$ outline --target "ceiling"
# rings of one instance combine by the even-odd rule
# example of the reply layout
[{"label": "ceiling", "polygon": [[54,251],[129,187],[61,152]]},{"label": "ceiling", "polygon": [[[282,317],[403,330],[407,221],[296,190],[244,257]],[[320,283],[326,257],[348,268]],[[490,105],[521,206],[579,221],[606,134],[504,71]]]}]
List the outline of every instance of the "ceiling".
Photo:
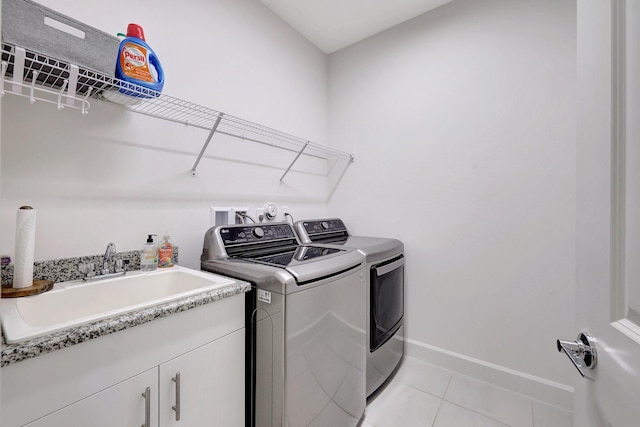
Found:
[{"label": "ceiling", "polygon": [[438,7],[453,0],[259,0],[324,52],[328,54],[336,51]]}]

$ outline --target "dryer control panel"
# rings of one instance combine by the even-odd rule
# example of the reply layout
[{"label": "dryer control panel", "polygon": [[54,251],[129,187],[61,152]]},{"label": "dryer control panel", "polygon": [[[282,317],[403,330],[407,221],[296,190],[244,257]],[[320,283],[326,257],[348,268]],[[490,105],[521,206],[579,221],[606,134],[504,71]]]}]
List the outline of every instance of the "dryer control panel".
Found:
[{"label": "dryer control panel", "polygon": [[[329,219],[307,220],[296,223],[297,228],[300,222],[304,231],[304,232],[310,241],[316,241],[323,238],[328,237],[348,236],[349,234],[342,220],[337,218]],[[295,229],[300,231],[300,227]]]},{"label": "dryer control panel", "polygon": [[303,221],[303,225],[305,229],[310,236],[314,234],[333,232],[347,231],[345,225],[341,219],[325,219],[321,220]]}]

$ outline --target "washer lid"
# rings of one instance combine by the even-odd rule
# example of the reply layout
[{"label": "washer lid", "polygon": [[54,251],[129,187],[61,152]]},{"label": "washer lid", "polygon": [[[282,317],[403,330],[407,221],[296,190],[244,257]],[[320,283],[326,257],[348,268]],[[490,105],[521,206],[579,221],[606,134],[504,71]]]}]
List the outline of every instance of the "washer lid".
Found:
[{"label": "washer lid", "polygon": [[235,255],[234,258],[239,258],[256,262],[263,263],[280,267],[293,267],[297,265],[329,255],[340,253],[346,250],[329,247],[307,246],[302,245],[292,247],[287,249],[275,252],[255,251],[248,253]]},{"label": "washer lid", "polygon": [[362,236],[349,236],[345,241],[340,243],[339,247],[346,249],[356,249],[361,252],[366,256],[368,262],[378,261],[378,260],[394,256],[404,251],[404,244],[399,240],[391,238],[385,238]]}]

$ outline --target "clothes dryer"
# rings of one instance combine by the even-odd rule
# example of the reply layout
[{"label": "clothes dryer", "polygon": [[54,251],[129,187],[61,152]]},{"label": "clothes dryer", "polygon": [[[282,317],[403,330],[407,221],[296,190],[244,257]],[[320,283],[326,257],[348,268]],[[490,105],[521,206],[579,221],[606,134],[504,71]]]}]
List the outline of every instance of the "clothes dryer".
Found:
[{"label": "clothes dryer", "polygon": [[404,330],[403,326],[404,306],[404,271],[405,263],[403,243],[397,239],[357,236],[350,235],[343,221],[338,218],[305,220],[295,222],[294,227],[300,241],[305,244],[321,245],[330,248],[355,249],[365,255],[367,266],[367,294],[364,303],[367,308],[367,338],[366,391],[368,398],[389,379],[400,363],[404,352]]}]

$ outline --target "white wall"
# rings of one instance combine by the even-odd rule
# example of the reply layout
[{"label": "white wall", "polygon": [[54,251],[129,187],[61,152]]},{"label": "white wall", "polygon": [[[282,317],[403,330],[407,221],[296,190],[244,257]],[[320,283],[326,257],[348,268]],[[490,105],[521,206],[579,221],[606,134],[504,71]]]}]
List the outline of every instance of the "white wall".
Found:
[{"label": "white wall", "polygon": [[[2,196],[0,212],[0,253],[13,254],[16,209],[23,204],[37,208],[36,260],[101,253],[109,241],[115,242],[119,250],[139,250],[150,232],[161,236],[167,229],[181,250],[181,264],[198,268],[204,232],[210,225],[209,206],[262,207],[267,200],[287,208],[296,217],[326,215],[327,179],[296,166],[282,185],[278,180],[293,157],[291,153],[216,135],[198,168],[198,177],[191,177],[190,170],[208,132],[137,115],[94,101],[87,117],[74,110],[57,111],[55,106],[38,103],[31,106],[26,98],[5,95],[2,104]],[[159,57],[166,74],[165,93],[321,143],[326,143],[326,56],[258,2],[250,0],[190,0],[186,2],[115,0],[96,11],[95,3],[76,0],[38,0],[42,4],[109,33],[124,32],[129,21],[143,25],[147,41]],[[317,172],[317,165],[311,165],[311,172]]]},{"label": "white wall", "polygon": [[[405,241],[407,260],[407,335],[416,342],[551,381],[570,384],[576,373],[555,349],[555,338],[576,335],[573,327],[575,164],[575,4],[569,0],[459,0],[330,56],[327,78],[327,58],[261,5],[251,0],[192,0],[180,3],[115,0],[97,12],[93,3],[76,0],[40,0],[44,4],[110,33],[122,32],[129,22],[141,23],[167,74],[167,93],[356,154],[356,161],[348,170],[330,202],[328,213],[343,217],[354,233],[397,237]],[[27,100],[6,95],[2,101],[0,253],[13,253],[16,208],[26,203],[38,208],[36,260],[101,252],[110,240],[121,250],[138,249],[148,233],[163,234],[167,229],[181,249],[182,264],[197,268],[203,234],[209,225],[209,207],[219,205],[261,206],[267,200],[288,206],[297,219],[326,215],[326,179],[298,170],[281,185],[278,180],[291,157],[246,142],[215,138],[193,179],[188,172],[206,136],[204,132],[127,113],[95,102],[88,116],[42,104],[29,105]]]},{"label": "white wall", "polygon": [[343,217],[354,234],[397,237],[405,242],[407,259],[406,314],[407,337],[427,348],[511,372],[547,384],[571,384],[576,375],[572,366],[555,350],[555,338],[574,335],[575,197],[575,119],[576,5],[572,0],[459,0],[329,56],[329,141],[335,147],[358,155],[329,204],[329,214]]}]

